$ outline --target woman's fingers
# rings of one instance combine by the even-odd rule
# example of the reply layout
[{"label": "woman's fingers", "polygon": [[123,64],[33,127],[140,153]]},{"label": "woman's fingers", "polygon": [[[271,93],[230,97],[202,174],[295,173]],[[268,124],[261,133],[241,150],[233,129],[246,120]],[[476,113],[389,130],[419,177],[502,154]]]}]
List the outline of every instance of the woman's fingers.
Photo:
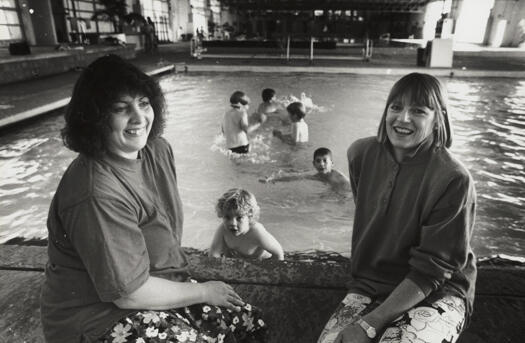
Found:
[{"label": "woman's fingers", "polygon": [[237,306],[244,306],[245,303],[243,302],[241,298],[237,296],[237,297],[232,296],[228,299],[229,303],[230,303]]}]

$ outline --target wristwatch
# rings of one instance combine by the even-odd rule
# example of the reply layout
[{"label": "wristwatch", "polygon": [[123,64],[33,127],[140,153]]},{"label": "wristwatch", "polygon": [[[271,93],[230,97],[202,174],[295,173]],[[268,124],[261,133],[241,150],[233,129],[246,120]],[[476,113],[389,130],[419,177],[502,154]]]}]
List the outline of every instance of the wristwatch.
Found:
[{"label": "wristwatch", "polygon": [[365,332],[370,339],[372,339],[376,337],[376,329],[370,325],[365,321],[361,318],[359,318],[356,322]]}]

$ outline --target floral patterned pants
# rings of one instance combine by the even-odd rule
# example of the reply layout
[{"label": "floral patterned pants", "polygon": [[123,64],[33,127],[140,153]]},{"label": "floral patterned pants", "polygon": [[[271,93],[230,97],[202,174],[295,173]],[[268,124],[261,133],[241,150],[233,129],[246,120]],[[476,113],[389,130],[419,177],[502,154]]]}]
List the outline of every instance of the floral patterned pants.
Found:
[{"label": "floral patterned pants", "polygon": [[247,304],[238,312],[211,305],[199,304],[187,307],[162,311],[141,311],[124,318],[115,324],[99,341],[106,343],[122,343],[127,342],[140,343],[161,342],[172,343],[187,342],[209,343],[265,342],[267,327],[261,317],[260,310]]},{"label": "floral patterned pants", "polygon": [[[458,338],[465,323],[465,304],[463,300],[454,296],[445,296],[433,302],[423,301],[399,317],[380,332],[373,342],[386,343],[454,343]],[[373,303],[369,297],[353,293],[348,293],[329,320],[318,339],[318,343],[332,343],[343,328],[354,322],[361,316],[371,311],[379,303]]]}]

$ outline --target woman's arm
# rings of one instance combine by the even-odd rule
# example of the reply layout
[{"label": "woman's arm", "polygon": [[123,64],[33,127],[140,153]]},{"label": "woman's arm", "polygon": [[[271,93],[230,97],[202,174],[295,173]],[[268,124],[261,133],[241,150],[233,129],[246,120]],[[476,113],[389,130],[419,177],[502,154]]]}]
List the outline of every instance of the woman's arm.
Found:
[{"label": "woman's arm", "polygon": [[[391,293],[382,304],[369,313],[362,317],[363,320],[378,331],[398,317],[400,315],[416,305],[426,297],[423,291],[411,279],[404,279]],[[345,327],[338,335],[334,343],[346,343],[371,342],[363,329],[356,322]]]},{"label": "woman's arm", "polygon": [[223,236],[223,224],[220,224],[215,233],[213,239],[208,255],[210,257],[220,257],[225,253],[226,249]]},{"label": "woman's arm", "polygon": [[363,317],[366,322],[375,328],[379,330],[402,314],[410,309],[426,298],[426,296],[422,289],[414,282],[410,279],[407,278],[402,281],[378,307]]},{"label": "woman's arm", "polygon": [[151,276],[139,288],[128,295],[122,297],[114,301],[114,304],[120,308],[127,309],[139,309],[162,310],[187,306],[199,303],[207,303],[212,305],[221,306],[237,311],[240,310],[239,306],[243,306],[244,302],[231,286],[219,281],[212,281],[203,283],[177,282]]}]

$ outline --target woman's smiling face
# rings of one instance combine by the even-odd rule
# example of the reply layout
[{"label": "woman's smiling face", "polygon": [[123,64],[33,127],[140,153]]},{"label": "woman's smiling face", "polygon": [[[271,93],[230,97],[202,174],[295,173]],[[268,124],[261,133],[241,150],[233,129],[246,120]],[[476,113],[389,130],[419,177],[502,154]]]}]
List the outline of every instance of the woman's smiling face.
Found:
[{"label": "woman's smiling face", "polygon": [[154,118],[154,112],[149,100],[147,97],[139,95],[133,96],[127,94],[118,97],[110,106],[109,110],[110,118],[109,122],[110,130],[107,140],[108,150],[122,157],[130,159],[136,159],[139,151],[146,145]]},{"label": "woman's smiling face", "polygon": [[409,103],[407,97],[403,97],[394,100],[389,105],[387,109],[386,120],[386,133],[393,147],[397,160],[400,161],[408,154],[418,147],[426,138],[433,134],[435,123],[435,110],[425,106]]}]

